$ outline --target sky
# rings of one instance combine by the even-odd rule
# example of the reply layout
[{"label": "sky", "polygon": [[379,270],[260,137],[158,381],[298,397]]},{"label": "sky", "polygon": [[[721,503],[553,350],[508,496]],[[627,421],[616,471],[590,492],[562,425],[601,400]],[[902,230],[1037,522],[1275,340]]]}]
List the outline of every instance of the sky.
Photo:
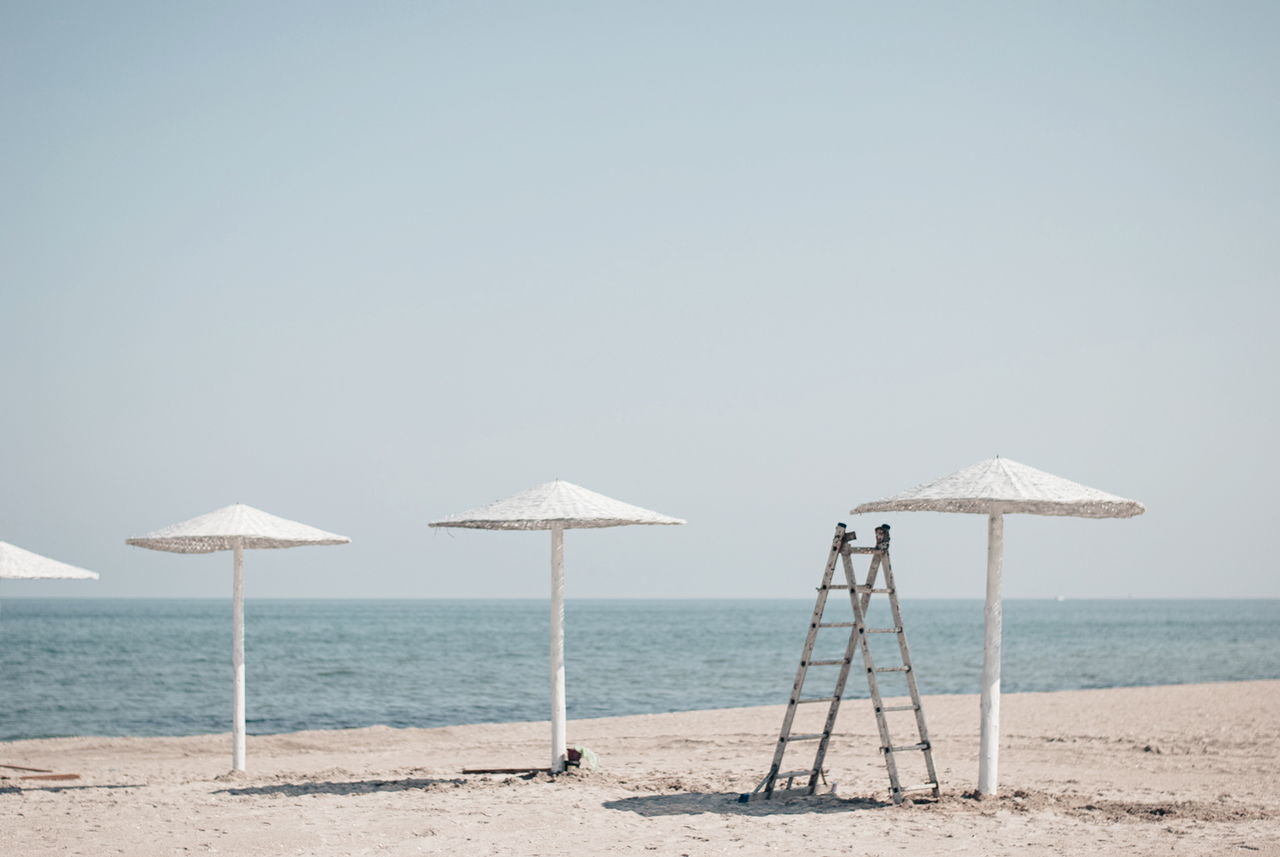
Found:
[{"label": "sky", "polygon": [[850,508],[999,455],[1147,504],[1147,514],[1127,521],[1011,516],[1005,524],[1006,597],[1280,597],[1271,533],[1280,474],[1280,287],[1280,7],[1272,3],[703,2],[63,3],[0,5],[0,390],[0,540],[101,573],[100,581],[3,582],[0,596],[229,597],[231,557],[179,555],[126,547],[123,540],[237,501],[351,537],[351,545],[248,553],[247,597],[547,598],[548,534],[427,529],[427,522],[558,478],[689,521],[687,526],[570,531],[565,540],[568,597],[810,598],[835,522],[847,521],[865,545],[881,520],[893,524],[896,577],[903,597],[983,597],[986,520],[925,512],[851,518]]}]

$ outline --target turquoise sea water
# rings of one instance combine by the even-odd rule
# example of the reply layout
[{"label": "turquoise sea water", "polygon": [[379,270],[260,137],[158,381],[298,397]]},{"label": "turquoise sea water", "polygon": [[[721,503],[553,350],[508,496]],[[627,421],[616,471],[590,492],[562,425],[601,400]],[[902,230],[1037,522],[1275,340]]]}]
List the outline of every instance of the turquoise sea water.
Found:
[{"label": "turquoise sea water", "polygon": [[[253,734],[385,724],[399,727],[547,719],[548,604],[540,601],[401,601],[255,600],[246,609],[248,731]],[[178,735],[230,730],[230,604],[215,600],[10,599],[0,604],[0,740],[71,735]],[[789,695],[813,601],[570,600],[566,615],[568,708],[570,718],[780,703]],[[1280,678],[1280,600],[1179,600],[1055,601],[1006,600],[1003,685],[1006,692]],[[907,600],[902,609],[920,686],[923,693],[977,693],[981,667],[983,609],[978,600]],[[844,638],[833,628],[819,643],[828,652],[843,651]],[[856,673],[850,680],[851,696],[867,695]],[[887,665],[893,652],[878,653]]]}]

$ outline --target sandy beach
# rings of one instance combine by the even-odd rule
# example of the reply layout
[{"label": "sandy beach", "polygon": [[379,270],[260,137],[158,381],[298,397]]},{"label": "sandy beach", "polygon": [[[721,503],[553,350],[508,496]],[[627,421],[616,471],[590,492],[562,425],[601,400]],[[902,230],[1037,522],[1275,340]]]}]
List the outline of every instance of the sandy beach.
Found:
[{"label": "sandy beach", "polygon": [[1094,854],[1280,855],[1280,680],[1005,695],[1000,797],[980,801],[971,796],[976,774],[978,703],[972,696],[928,696],[926,706],[944,797],[895,808],[888,800],[887,779],[876,750],[875,721],[865,700],[846,702],[827,766],[835,794],[739,803],[767,769],[784,707],[777,706],[571,721],[570,742],[596,751],[600,768],[563,775],[462,775],[463,768],[546,764],[547,723],[484,724],[430,729],[371,728],[250,737],[248,775],[229,776],[228,735],[173,738],[65,738],[0,743],[0,762],[81,774],[76,781],[0,780],[0,816],[6,855],[350,855],[491,854],[514,855],[652,854],[694,857],[719,854],[914,855]]}]

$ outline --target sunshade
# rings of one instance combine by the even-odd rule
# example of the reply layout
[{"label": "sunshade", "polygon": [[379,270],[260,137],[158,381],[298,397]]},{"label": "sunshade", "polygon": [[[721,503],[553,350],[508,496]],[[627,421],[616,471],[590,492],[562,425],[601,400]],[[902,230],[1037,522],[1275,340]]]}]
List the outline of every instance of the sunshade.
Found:
[{"label": "sunshade", "polygon": [[506,530],[550,530],[552,534],[551,574],[552,578],[550,660],[551,664],[552,740],[552,772],[564,771],[567,759],[563,621],[564,616],[563,531],[569,528],[594,528],[630,525],[682,525],[685,521],[616,500],[566,481],[555,480],[487,505],[432,522],[428,526]]},{"label": "sunshade", "polygon": [[245,691],[243,601],[243,550],[247,548],[284,548],[311,545],[333,545],[349,543],[348,538],[275,516],[244,504],[234,504],[139,537],[127,539],[126,544],[152,549],[180,553],[208,553],[223,550],[234,551],[232,664],[233,668],[233,771],[245,771]]},{"label": "sunshade", "polygon": [[984,663],[981,693],[981,731],[978,792],[984,795],[997,793],[1002,615],[1001,588],[1002,580],[1003,514],[1012,513],[1100,518],[1133,517],[1146,511],[1141,503],[1094,489],[1008,459],[996,457],[885,499],[865,503],[852,510],[853,514],[894,511],[928,511],[988,514],[988,561],[984,626]]},{"label": "sunshade", "polygon": [[348,538],[323,531],[301,523],[276,516],[243,504],[234,504],[127,541],[130,545],[178,553],[207,553],[239,547],[247,549],[282,548],[313,545],[333,545],[349,543]]},{"label": "sunshade", "polygon": [[0,541],[0,579],[100,579],[97,573],[44,557],[6,542]]}]

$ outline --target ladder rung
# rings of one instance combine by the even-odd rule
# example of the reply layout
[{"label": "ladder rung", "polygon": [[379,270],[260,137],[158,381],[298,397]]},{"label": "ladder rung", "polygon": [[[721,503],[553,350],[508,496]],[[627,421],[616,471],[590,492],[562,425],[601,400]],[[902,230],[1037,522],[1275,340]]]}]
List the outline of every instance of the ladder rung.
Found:
[{"label": "ladder rung", "polygon": [[803,698],[794,700],[795,704],[817,703],[834,701],[836,697],[821,698]]},{"label": "ladder rung", "polygon": [[911,666],[899,666],[897,667],[879,667],[869,671],[873,671],[877,673],[896,672],[907,672],[911,670]]},{"label": "ladder rung", "polygon": [[887,706],[879,707],[877,710],[881,712],[911,711],[915,711],[919,707],[913,704],[911,705]]},{"label": "ladder rung", "polygon": [[899,627],[892,628],[866,628],[865,633],[873,634],[884,633],[899,633],[903,630]]},{"label": "ladder rung", "polygon": [[892,592],[892,590],[885,588],[870,588],[866,586],[856,586],[854,591],[861,593],[884,594],[888,594]]},{"label": "ladder rung", "polygon": [[838,659],[834,660],[816,660],[807,662],[807,666],[822,665],[841,665],[850,661],[847,659]]},{"label": "ladder rung", "polygon": [[938,783],[925,783],[906,787],[900,787],[893,790],[900,793],[918,791],[933,790],[938,788]]},{"label": "ladder rung", "polygon": [[847,585],[843,585],[833,584],[822,587],[818,587],[819,590],[825,589],[836,590],[844,590],[850,587]]},{"label": "ladder rung", "polygon": [[813,733],[811,734],[806,734],[792,735],[779,739],[783,741],[803,741],[818,740],[824,737],[825,733]]},{"label": "ladder rung", "polygon": [[784,779],[788,780],[803,776],[812,776],[817,772],[811,769],[809,770],[802,770],[776,774],[775,781]]},{"label": "ladder rung", "polygon": [[854,622],[840,622],[838,623],[818,623],[815,627],[822,628],[847,628],[856,626]]},{"label": "ladder rung", "polygon": [[930,746],[927,742],[920,742],[920,743],[909,745],[882,747],[882,752],[896,752],[922,750],[928,750]]}]

